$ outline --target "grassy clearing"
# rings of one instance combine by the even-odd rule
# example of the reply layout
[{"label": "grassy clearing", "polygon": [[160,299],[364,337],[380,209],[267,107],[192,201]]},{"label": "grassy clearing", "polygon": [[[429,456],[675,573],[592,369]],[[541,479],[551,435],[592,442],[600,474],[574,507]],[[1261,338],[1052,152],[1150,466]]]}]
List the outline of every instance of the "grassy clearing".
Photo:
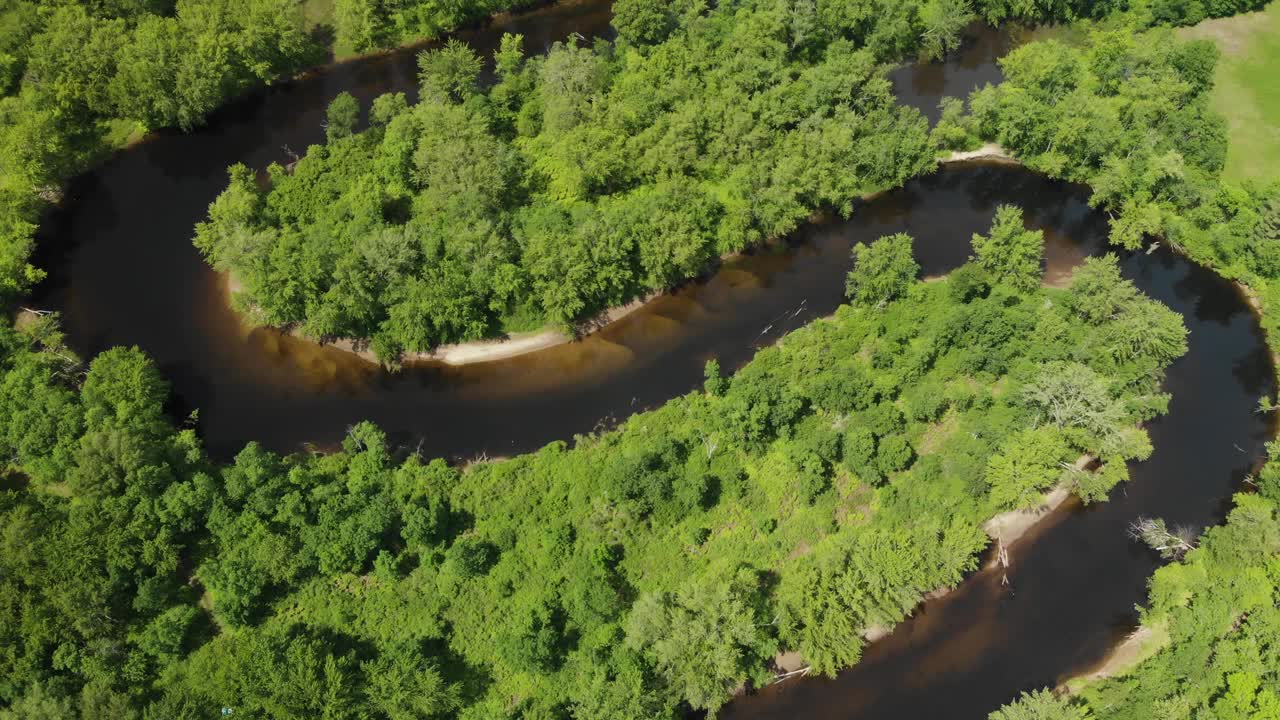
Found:
[{"label": "grassy clearing", "polygon": [[335,60],[342,60],[360,55],[348,42],[339,41],[334,37],[335,31],[335,0],[300,0],[305,27],[310,31],[320,31],[330,38],[329,47]]},{"label": "grassy clearing", "polygon": [[1251,179],[1266,181],[1280,179],[1280,1],[1260,12],[1207,21],[1182,31],[1183,37],[1213,39],[1223,53],[1216,74],[1216,86],[1211,97],[1214,108],[1228,119],[1230,141],[1225,173],[1225,178],[1236,181]]},{"label": "grassy clearing", "polygon": [[320,26],[333,26],[335,0],[301,0],[302,11],[306,27],[313,28]]}]

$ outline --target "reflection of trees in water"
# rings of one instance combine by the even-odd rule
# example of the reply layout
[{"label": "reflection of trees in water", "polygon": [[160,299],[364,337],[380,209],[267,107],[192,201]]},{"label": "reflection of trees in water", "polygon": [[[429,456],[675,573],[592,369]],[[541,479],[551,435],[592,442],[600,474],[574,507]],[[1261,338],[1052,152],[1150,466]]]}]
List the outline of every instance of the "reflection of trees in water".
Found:
[{"label": "reflection of trees in water", "polygon": [[975,23],[964,32],[959,48],[949,53],[942,62],[912,64],[895,69],[888,74],[895,93],[903,104],[919,109],[933,124],[939,119],[938,103],[943,96],[966,98],[971,91],[987,83],[999,83],[1003,75],[994,61],[1008,52],[1015,44],[1006,31]]}]

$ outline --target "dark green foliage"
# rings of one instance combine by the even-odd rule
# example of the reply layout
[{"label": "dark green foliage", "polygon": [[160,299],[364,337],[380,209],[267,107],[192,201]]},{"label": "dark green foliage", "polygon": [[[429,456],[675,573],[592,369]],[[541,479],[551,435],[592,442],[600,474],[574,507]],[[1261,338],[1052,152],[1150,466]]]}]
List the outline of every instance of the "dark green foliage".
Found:
[{"label": "dark green foliage", "polygon": [[517,9],[535,4],[530,0],[472,0],[468,2],[443,3],[425,0],[333,0],[333,21],[337,44],[348,51],[362,52],[388,48],[426,38],[435,38],[499,12]]},{"label": "dark green foliage", "polygon": [[[811,36],[800,52],[786,40],[795,27],[765,2],[690,12],[660,3],[620,7],[623,25],[631,12],[646,40],[587,48],[576,41],[556,44],[546,56],[524,58],[519,37],[507,37],[496,57],[497,83],[483,90],[476,84],[481,60],[459,42],[420,56],[422,99],[414,107],[379,99],[369,131],[347,137],[348,122],[330,122],[330,139],[288,171],[275,170],[265,199],[237,175],[197,231],[196,243],[216,268],[234,273],[246,290],[240,303],[268,324],[296,324],[312,338],[365,337],[383,360],[549,323],[573,332],[576,322],[654,290],[664,290],[703,272],[720,256],[790,232],[820,207],[848,213],[861,194],[900,182],[933,165],[933,147],[923,117],[895,105],[875,56],[839,35]],[[759,61],[741,67],[743,46],[758,47]],[[357,114],[340,98],[344,118]]]},{"label": "dark green foliage", "polygon": [[40,279],[41,274],[27,264],[36,220],[45,202],[65,179],[104,152],[108,126],[117,129],[197,126],[221,103],[250,87],[275,80],[321,58],[322,52],[305,33],[295,0],[184,0],[167,2],[78,3],[13,0],[0,6],[0,158],[0,286],[0,292],[10,298]]}]

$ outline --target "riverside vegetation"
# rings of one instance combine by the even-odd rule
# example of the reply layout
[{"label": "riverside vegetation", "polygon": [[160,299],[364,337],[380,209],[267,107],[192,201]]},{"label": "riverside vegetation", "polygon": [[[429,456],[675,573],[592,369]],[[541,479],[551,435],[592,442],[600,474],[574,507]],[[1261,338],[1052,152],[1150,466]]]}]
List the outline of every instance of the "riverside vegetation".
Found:
[{"label": "riverside vegetation", "polygon": [[[1272,349],[1280,347],[1275,307],[1280,291],[1280,191],[1274,174],[1253,179],[1223,176],[1230,134],[1225,123],[1208,108],[1217,50],[1208,40],[1181,45],[1162,32],[1132,37],[1117,28],[1072,42],[1039,42],[1016,51],[1003,62],[1008,78],[1002,86],[980,90],[969,99],[970,115],[954,107],[951,129],[959,143],[996,140],[1030,165],[1051,175],[1087,183],[1094,188],[1094,201],[1113,213],[1112,239],[1131,248],[1152,235],[1245,284],[1257,296]],[[1227,523],[1196,540],[1194,531],[1182,538],[1169,535],[1161,523],[1147,528],[1147,536],[1178,561],[1159,570],[1151,580],[1149,598],[1141,616],[1150,658],[1110,679],[1088,685],[1078,697],[1055,696],[1047,691],[1031,693],[991,716],[995,720],[1037,720],[1103,718],[1280,718],[1280,445],[1272,443],[1268,460],[1248,492],[1237,495]],[[1157,69],[1161,65],[1196,69],[1175,78]],[[1178,133],[1191,141],[1183,148],[1173,139]],[[1255,129],[1249,129],[1248,143],[1259,143]],[[1270,400],[1259,411],[1274,412]],[[1264,83],[1256,92],[1271,92]]]},{"label": "riverside vegetation", "polygon": [[[519,36],[507,36],[494,58],[495,83],[480,87],[481,59],[462,43],[421,55],[421,100],[411,107],[400,94],[382,96],[369,109],[370,129],[355,133],[360,110],[350,96],[338,96],[329,111],[327,144],[312,147],[294,168],[271,167],[269,190],[259,191],[253,172],[239,165],[196,235],[196,244],[216,268],[233,274],[244,289],[238,304],[262,324],[297,326],[307,337],[361,339],[385,362],[447,344],[553,324],[570,331],[579,320],[703,273],[716,258],[789,233],[819,208],[848,213],[859,196],[896,185],[935,166],[936,144],[921,113],[895,105],[882,65],[910,53],[937,54],[956,43],[961,29],[978,15],[966,2],[790,4],[781,2],[699,3],[646,1],[617,4],[618,43],[558,44],[545,56],[525,58]],[[1173,44],[1140,56],[1118,30],[1099,41],[1119,60],[1133,58],[1151,94],[1174,93],[1132,118],[1113,116],[1107,130],[1135,137],[1154,122],[1160,152],[1180,155],[1178,170],[1211,172],[1222,125],[1201,100],[1213,66],[1203,44]],[[1106,3],[1044,8],[989,2],[978,8],[987,19],[1043,20],[1109,12]],[[1131,245],[1143,229],[1145,206],[1117,221]],[[1060,100],[1053,89],[1021,101],[1037,108]],[[948,142],[957,134],[953,112],[939,131]],[[1078,134],[1091,141],[1088,114],[1075,119]],[[1159,114],[1184,103],[1188,108],[1166,120]],[[1125,66],[1116,65],[1111,84],[1121,83]],[[1148,14],[1141,23],[1159,22],[1165,15]],[[1115,194],[1146,189],[1115,185]]]},{"label": "riverside vegetation", "polygon": [[[1200,718],[1219,720],[1272,720],[1280,715],[1280,449],[1273,443],[1269,462],[1254,480],[1258,493],[1239,493],[1224,526],[1208,529],[1201,538],[1175,541],[1165,555],[1179,560],[1157,570],[1150,582],[1148,601],[1141,612],[1143,661],[1121,669],[1110,678],[1089,683],[1076,696],[1056,695],[1046,690],[1029,693],[991,715],[991,720],[1130,720]],[[1169,540],[1164,527],[1157,527],[1152,540]]]},{"label": "riverside vegetation", "polygon": [[[3,0],[0,4],[0,293],[8,299],[23,293],[44,275],[29,263],[37,222],[64,182],[116,148],[150,130],[168,127],[191,129],[222,104],[249,89],[274,82],[327,58],[325,28],[309,28],[297,0]],[[431,37],[506,7],[502,2],[444,4],[420,1],[344,3],[340,20],[361,12],[374,18],[393,5],[403,19],[394,42]],[[393,41],[379,33],[379,44]]]},{"label": "riverside vegetation", "polygon": [[[684,708],[715,710],[741,685],[766,683],[770,658],[782,648],[800,651],[815,672],[828,674],[857,661],[864,629],[896,623],[930,590],[957,584],[988,542],[979,525],[995,512],[1036,505],[1049,487],[1062,482],[1087,501],[1101,500],[1151,448],[1139,423],[1165,410],[1162,370],[1187,347],[1180,318],[1121,279],[1113,257],[1087,260],[1064,290],[1039,287],[1041,235],[1024,229],[1019,210],[1004,207],[970,263],[939,282],[918,282],[909,236],[894,236],[860,249],[848,287],[853,304],[787,337],[728,378],[710,363],[705,388],[629,419],[619,429],[514,458],[457,468],[395,449],[368,423],[351,428],[342,453],[280,457],[251,444],[226,467],[209,462],[192,430],[172,427],[162,413],[166,385],[141,352],[118,348],[98,356],[83,373],[47,318],[5,333],[6,358],[0,390],[0,443],[12,462],[0,505],[0,666],[8,717],[216,717],[224,706],[249,717],[678,717]],[[1102,459],[1096,473],[1074,468],[1082,453]]]},{"label": "riverside vegetation", "polygon": [[864,192],[894,186],[932,166],[935,151],[920,113],[896,106],[875,53],[844,39],[799,34],[779,7],[724,7],[712,13],[692,5],[679,33],[661,23],[634,35],[664,43],[585,46],[558,44],[544,57],[525,58],[519,37],[507,36],[495,58],[498,82],[486,90],[477,86],[482,60],[463,44],[422,55],[422,99],[410,108],[402,94],[380,97],[370,110],[371,129],[354,134],[358,110],[350,96],[340,96],[329,109],[328,143],[312,147],[291,172],[274,165],[269,193],[260,193],[248,168],[233,167],[230,187],[213,204],[195,242],[217,268],[234,274],[256,319],[274,325],[298,324],[308,336],[367,338],[381,360],[548,323],[570,328],[575,321],[699,274],[717,257],[792,231],[820,205],[847,209]]}]

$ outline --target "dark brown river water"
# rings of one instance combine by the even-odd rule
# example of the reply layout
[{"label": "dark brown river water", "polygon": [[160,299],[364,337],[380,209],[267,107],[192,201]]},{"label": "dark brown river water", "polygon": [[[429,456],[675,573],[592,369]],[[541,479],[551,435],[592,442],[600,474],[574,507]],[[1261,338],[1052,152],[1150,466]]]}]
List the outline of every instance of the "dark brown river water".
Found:
[{"label": "dark brown river water", "polygon": [[[399,442],[456,459],[517,453],[597,428],[697,387],[708,357],[737,368],[760,347],[840,304],[851,245],[901,230],[912,233],[925,274],[943,273],[967,259],[971,233],[987,230],[998,203],[1022,205],[1029,224],[1046,230],[1049,274],[1059,276],[1103,246],[1107,220],[1087,206],[1087,189],[1051,181],[1016,167],[976,163],[952,165],[859,205],[851,220],[816,222],[780,245],[727,261],[710,277],[688,285],[584,340],[517,358],[461,368],[425,364],[391,375],[344,352],[260,329],[246,332],[226,305],[221,285],[191,245],[192,227],[226,183],[225,167],[239,160],[259,169],[323,139],[323,108],[339,91],[350,91],[365,104],[389,89],[412,92],[416,69],[413,49],[326,68],[234,103],[193,135],[159,134],[71,183],[65,204],[42,225],[40,263],[51,275],[32,302],[61,310],[74,345],[88,356],[114,345],[138,345],[152,356],[175,389],[175,416],[199,409],[199,429],[212,453],[225,458],[253,439],[280,451],[334,444],[357,420],[374,420]],[[1182,313],[1190,330],[1190,353],[1172,366],[1166,386],[1174,394],[1169,415],[1149,425],[1156,452],[1108,502],[1088,509],[1068,504],[1012,548],[1011,586],[1001,587],[998,575],[980,572],[947,597],[924,604],[912,619],[867,649],[863,662],[834,680],[804,679],[775,686],[734,702],[723,715],[732,718],[980,718],[1022,690],[1049,685],[1098,661],[1132,624],[1155,558],[1126,539],[1125,526],[1138,515],[1162,516],[1173,524],[1210,525],[1221,521],[1230,495],[1259,458],[1272,429],[1254,410],[1258,396],[1272,391],[1273,371],[1256,319],[1234,286],[1166,251],[1125,256],[1123,269],[1144,291]],[[899,69],[890,75],[900,99],[936,118],[937,100],[1001,78],[994,60],[1008,45],[1001,34],[984,31],[944,63]],[[483,51],[493,48],[502,32],[523,32],[530,52],[570,35],[608,36],[609,5],[595,0],[547,7],[460,35]]]}]

